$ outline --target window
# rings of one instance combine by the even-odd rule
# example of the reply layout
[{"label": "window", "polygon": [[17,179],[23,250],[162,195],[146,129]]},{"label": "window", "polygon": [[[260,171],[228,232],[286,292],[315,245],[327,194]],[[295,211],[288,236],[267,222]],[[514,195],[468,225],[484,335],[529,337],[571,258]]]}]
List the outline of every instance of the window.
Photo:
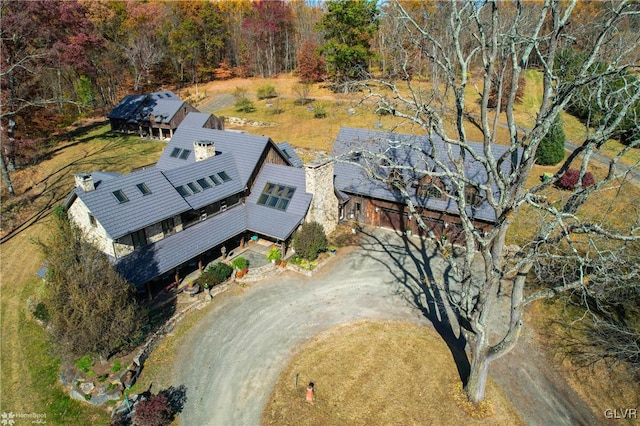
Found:
[{"label": "window", "polygon": [[288,150],[283,149],[282,152],[284,153],[286,158],[289,159],[291,158],[291,155],[286,151]]},{"label": "window", "polygon": [[212,185],[204,178],[200,178],[202,179],[198,179],[197,182],[202,189],[206,189],[211,188]]},{"label": "window", "polygon": [[119,203],[121,204],[129,201],[128,199],[122,190],[118,190],[113,192],[112,193]]},{"label": "window", "polygon": [[231,180],[231,178],[227,175],[225,171],[222,171],[218,173],[217,174],[223,182],[227,182]]},{"label": "window", "polygon": [[163,234],[166,236],[172,234],[174,231],[174,219],[172,218],[168,218],[170,219],[163,220],[161,223]]},{"label": "window", "polygon": [[194,182],[191,182],[186,185],[190,188],[189,189],[194,193],[198,193],[201,192],[200,186],[199,188]]},{"label": "window", "polygon": [[144,183],[140,183],[135,186],[139,189],[143,196],[151,194],[151,192],[147,185]]},{"label": "window", "polygon": [[182,150],[179,148],[174,148],[170,155],[170,157],[175,158],[177,158]]},{"label": "window", "polygon": [[96,227],[97,225],[95,217],[90,213],[88,213],[89,222],[92,227]]},{"label": "window", "polygon": [[478,189],[473,187],[469,187],[465,188],[465,200],[467,204],[473,207],[477,207],[482,202],[482,198]]},{"label": "window", "polygon": [[222,183],[219,178],[214,175],[210,175],[209,177],[214,184],[216,186],[221,184]]},{"label": "window", "polygon": [[421,192],[421,197],[425,198],[442,199],[442,194],[436,184],[432,183],[427,183],[422,185]]},{"label": "window", "polygon": [[399,184],[402,185],[403,183],[403,177],[401,172],[400,171],[396,169],[392,169],[389,174],[389,185]]},{"label": "window", "polygon": [[179,193],[181,196],[186,197],[190,195],[191,195],[191,193],[187,188],[183,186],[180,186],[175,189],[179,192]]},{"label": "window", "polygon": [[184,160],[186,160],[189,156],[191,152],[191,150],[183,149],[179,156],[179,159]]},{"label": "window", "polygon": [[146,235],[144,229],[131,233],[132,241],[133,245],[136,249],[144,246],[147,244]]},{"label": "window", "polygon": [[275,184],[267,182],[262,193],[258,199],[257,204],[262,205],[284,211],[286,210],[295,192],[296,188],[279,184]]}]

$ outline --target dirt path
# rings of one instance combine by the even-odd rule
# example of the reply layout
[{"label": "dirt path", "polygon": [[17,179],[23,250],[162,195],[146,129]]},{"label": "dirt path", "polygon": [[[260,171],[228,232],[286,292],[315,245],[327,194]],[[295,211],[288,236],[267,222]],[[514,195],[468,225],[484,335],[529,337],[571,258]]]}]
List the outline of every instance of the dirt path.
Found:
[{"label": "dirt path", "polygon": [[[429,325],[430,307],[416,284],[418,280],[415,263],[422,255],[409,256],[402,241],[391,232],[380,230],[375,233],[375,240],[363,250],[341,253],[319,273],[310,279],[291,273],[284,274],[247,287],[241,295],[221,298],[204,321],[191,331],[178,355],[174,371],[175,385],[186,384],[188,401],[180,418],[182,425],[258,425],[265,402],[281,371],[294,351],[306,340],[326,328],[360,319],[401,319]],[[508,394],[528,425],[551,425],[598,424],[598,420],[558,374],[549,368],[550,364],[527,336],[513,353],[496,362],[492,367],[492,375]],[[434,274],[441,273],[440,266],[432,260]],[[436,324],[436,329],[441,332],[444,324]]]}]

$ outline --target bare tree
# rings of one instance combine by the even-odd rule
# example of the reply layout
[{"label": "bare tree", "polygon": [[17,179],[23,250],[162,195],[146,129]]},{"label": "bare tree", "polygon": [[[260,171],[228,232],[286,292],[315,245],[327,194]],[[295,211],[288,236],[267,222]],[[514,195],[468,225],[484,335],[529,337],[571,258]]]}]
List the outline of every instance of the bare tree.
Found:
[{"label": "bare tree", "polygon": [[[612,135],[640,97],[640,80],[627,77],[623,86],[593,93],[602,105],[613,105],[597,123],[592,123],[586,135],[551,179],[533,186],[527,182],[535,162],[536,149],[558,115],[581,87],[603,85],[612,77],[638,71],[639,33],[628,23],[638,18],[640,7],[636,1],[614,1],[603,4],[590,22],[569,22],[577,1],[546,0],[542,2],[442,2],[418,20],[397,1],[388,8],[385,19],[395,20],[395,29],[402,28],[403,36],[386,39],[387,49],[396,53],[394,79],[369,79],[362,89],[369,91],[366,100],[375,100],[380,110],[404,119],[423,136],[420,143],[399,140],[373,150],[363,146],[355,163],[346,155],[337,159],[364,167],[369,176],[394,187],[423,231],[434,239],[441,253],[451,253],[446,241],[437,238],[421,216],[422,209],[406,180],[398,177],[407,174],[446,181],[442,195],[455,204],[461,220],[465,251],[459,256],[446,255],[456,286],[439,281],[434,283],[446,298],[466,340],[471,366],[464,388],[471,403],[483,401],[489,364],[514,348],[523,327],[523,311],[531,302],[567,291],[590,291],[589,284],[595,277],[594,263],[610,265],[616,260],[606,246],[640,239],[639,211],[630,209],[627,222],[615,229],[608,228],[605,221],[586,217],[580,209],[589,196],[607,191],[629,172],[616,166],[623,155],[640,143],[637,139],[611,156],[606,173],[595,185],[584,187],[579,183],[569,195],[553,198],[553,186],[570,167],[578,168],[582,179],[598,150]],[[538,62],[542,85],[539,107],[525,129],[519,126],[514,110],[520,79],[527,63]],[[506,255],[506,234],[522,210],[542,218],[533,238],[510,257]],[[570,258],[575,269],[562,271],[561,279],[534,286],[526,278],[533,275],[537,264]],[[555,67],[556,56],[566,47],[583,50],[585,59],[571,75]],[[477,225],[468,192],[477,193],[495,214],[495,225],[489,228]],[[497,314],[500,287],[510,298],[507,329],[497,339],[489,321]],[[396,161],[399,150],[409,150],[421,160],[408,164]],[[418,61],[432,70],[431,75],[415,75]],[[472,161],[485,178],[478,180],[467,167]],[[474,146],[468,135],[472,130],[481,135]],[[618,280],[622,285],[628,277],[619,270]],[[494,110],[488,106],[492,95],[498,102]],[[581,45],[571,45],[576,38],[582,40]]]}]

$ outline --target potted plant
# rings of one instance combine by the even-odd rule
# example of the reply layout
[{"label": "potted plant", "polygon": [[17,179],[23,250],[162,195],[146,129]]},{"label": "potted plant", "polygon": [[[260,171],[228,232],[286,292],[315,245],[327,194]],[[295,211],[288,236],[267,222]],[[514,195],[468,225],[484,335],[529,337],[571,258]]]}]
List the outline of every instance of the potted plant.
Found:
[{"label": "potted plant", "polygon": [[328,249],[331,254],[335,254],[337,250],[337,247],[333,245],[330,245],[328,248]]},{"label": "potted plant", "polygon": [[248,260],[241,256],[237,256],[239,257],[234,258],[231,264],[234,269],[239,270],[243,270],[247,268],[248,268]]},{"label": "potted plant", "polygon": [[407,223],[405,230],[405,232],[407,236],[411,236],[411,226],[408,224]]},{"label": "potted plant", "polygon": [[274,245],[269,251],[266,256],[268,260],[272,262],[273,263],[275,263],[281,259],[282,257],[281,251],[276,247]]}]

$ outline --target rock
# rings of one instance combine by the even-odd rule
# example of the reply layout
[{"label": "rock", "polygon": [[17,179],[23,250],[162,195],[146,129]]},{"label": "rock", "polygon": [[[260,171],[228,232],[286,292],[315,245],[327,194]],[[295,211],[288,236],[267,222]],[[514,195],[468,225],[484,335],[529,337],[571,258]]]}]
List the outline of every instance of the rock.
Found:
[{"label": "rock", "polygon": [[74,389],[71,390],[70,395],[71,398],[85,402],[87,401],[85,398],[84,394],[81,393],[81,392],[74,388]]},{"label": "rock", "polygon": [[94,383],[92,382],[84,382],[86,383],[81,383],[79,387],[81,391],[85,394],[88,394],[92,392],[95,387]]},{"label": "rock", "polygon": [[350,115],[355,115],[356,113],[355,109],[354,108],[350,108],[347,110],[347,114]]}]

